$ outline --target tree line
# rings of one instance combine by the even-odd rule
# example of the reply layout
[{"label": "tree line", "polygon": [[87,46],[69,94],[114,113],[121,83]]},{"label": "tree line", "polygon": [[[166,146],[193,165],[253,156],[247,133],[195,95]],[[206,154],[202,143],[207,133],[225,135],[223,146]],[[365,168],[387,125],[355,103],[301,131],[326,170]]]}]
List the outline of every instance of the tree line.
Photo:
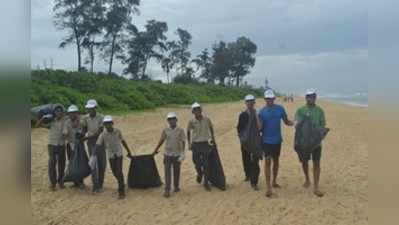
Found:
[{"label": "tree line", "polygon": [[[244,77],[249,74],[250,70],[255,64],[256,44],[246,37],[238,37],[235,41],[229,42],[219,41],[212,46],[210,51],[206,48],[199,54],[193,57],[189,48],[192,43],[192,36],[187,30],[180,28],[174,31],[175,39],[170,41],[167,36],[168,28],[167,22],[152,20],[148,20],[143,29],[139,30],[134,24],[134,16],[139,15],[140,0],[54,0],[54,22],[57,29],[68,32],[59,45],[60,49],[70,45],[76,46],[78,71],[94,71],[94,63],[98,55],[108,66],[108,75],[113,74],[113,65],[116,59],[124,65],[123,74],[133,80],[146,80],[151,79],[147,72],[148,65],[151,60],[157,62],[165,73],[168,82],[187,83],[197,83],[203,81],[211,84],[230,85],[240,86]],[[175,75],[172,80],[172,74]],[[87,69],[84,65],[88,65]]]}]

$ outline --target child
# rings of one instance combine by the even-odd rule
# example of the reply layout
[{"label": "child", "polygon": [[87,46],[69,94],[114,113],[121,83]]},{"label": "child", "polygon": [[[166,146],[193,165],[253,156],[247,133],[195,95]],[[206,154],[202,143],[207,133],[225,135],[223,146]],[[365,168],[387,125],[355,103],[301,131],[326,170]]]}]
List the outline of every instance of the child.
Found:
[{"label": "child", "polygon": [[[87,140],[87,144],[88,150],[90,155],[92,155],[97,141],[99,136],[103,131],[103,115],[97,112],[98,105],[96,99],[89,99],[85,107],[89,113],[87,115],[83,116],[82,120],[82,124],[83,132],[85,135],[84,141]],[[92,188],[93,193],[103,192],[103,186],[106,167],[106,155],[105,150],[103,146],[100,146],[96,148],[97,161],[98,165],[98,176],[96,177],[92,176],[93,190]]]},{"label": "child", "polygon": [[[48,172],[50,183],[50,190],[55,192],[57,182],[62,190],[65,187],[63,181],[66,160],[65,149],[65,140],[62,133],[64,126],[65,121],[64,112],[64,108],[58,105],[54,110],[55,117],[53,121],[48,125],[43,124],[45,117],[43,117],[37,122],[36,127],[45,126],[43,127],[49,128],[49,136],[48,149],[49,157],[48,168]],[[56,173],[58,168],[58,174]]]},{"label": "child", "polygon": [[[65,122],[63,130],[63,134],[66,141],[66,154],[69,162],[71,162],[74,156],[75,144],[81,137],[82,139],[82,129],[80,121],[80,116],[78,107],[75,105],[70,105],[67,110],[68,118]],[[77,182],[75,182],[73,187],[80,187],[78,188],[83,189],[85,188],[83,180]]]},{"label": "child", "polygon": [[113,120],[111,116],[105,116],[103,120],[103,124],[105,129],[100,135],[97,141],[95,150],[96,149],[94,154],[97,154],[97,149],[104,145],[106,150],[106,153],[108,157],[112,172],[118,182],[118,187],[119,199],[125,199],[125,188],[122,163],[123,163],[123,156],[122,145],[126,149],[128,153],[128,157],[131,157],[131,152],[126,142],[123,138],[120,130],[113,127]]},{"label": "child", "polygon": [[174,192],[180,192],[179,183],[180,171],[181,161],[184,160],[185,138],[184,130],[177,126],[177,117],[176,113],[170,112],[167,116],[167,120],[169,124],[169,127],[164,129],[161,135],[159,142],[154,151],[154,155],[158,153],[161,146],[166,141],[164,157],[165,177],[165,188],[164,197],[170,197],[171,183],[171,171],[173,167],[173,176]]},{"label": "child", "polygon": [[209,139],[215,145],[215,140],[213,126],[211,120],[207,117],[202,114],[202,110],[201,105],[196,102],[192,106],[192,112],[195,118],[189,121],[187,128],[187,137],[189,145],[189,149],[192,150],[192,154],[193,160],[197,174],[197,182],[200,183],[202,182],[202,178],[204,178],[204,187],[206,191],[211,191],[208,179],[208,173],[209,175],[208,166],[208,161],[209,155],[212,149],[209,144]]}]

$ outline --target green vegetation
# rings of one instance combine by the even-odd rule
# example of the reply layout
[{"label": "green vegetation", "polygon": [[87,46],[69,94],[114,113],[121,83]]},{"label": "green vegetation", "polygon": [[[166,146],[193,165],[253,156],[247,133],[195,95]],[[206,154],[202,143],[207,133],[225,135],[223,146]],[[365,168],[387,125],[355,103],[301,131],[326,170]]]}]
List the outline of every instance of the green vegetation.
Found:
[{"label": "green vegetation", "polygon": [[131,110],[138,110],[151,109],[161,106],[177,104],[190,104],[196,101],[203,103],[234,101],[242,99],[245,95],[250,93],[258,96],[262,96],[262,90],[248,87],[243,87],[239,88],[205,84],[164,84],[158,81],[135,81],[126,79],[113,75],[88,73],[84,72],[70,72],[62,70],[37,70],[32,71],[31,100],[31,107],[51,103],[60,103],[67,107],[71,104],[77,104],[81,110],[88,99],[93,98],[98,101],[101,110],[108,112],[123,112]]}]

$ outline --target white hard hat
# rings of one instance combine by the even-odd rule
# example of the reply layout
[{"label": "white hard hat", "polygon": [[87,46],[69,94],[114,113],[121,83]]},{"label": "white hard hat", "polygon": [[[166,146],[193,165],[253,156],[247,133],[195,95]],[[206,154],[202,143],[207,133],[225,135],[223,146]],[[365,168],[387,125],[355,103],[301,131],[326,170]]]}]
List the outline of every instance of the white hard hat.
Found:
[{"label": "white hard hat", "polygon": [[250,101],[255,100],[255,97],[252,95],[250,94],[245,96],[245,101]]},{"label": "white hard hat", "polygon": [[264,94],[264,98],[275,98],[275,94],[273,90],[271,89],[269,89],[265,91]]},{"label": "white hard hat", "polygon": [[103,123],[108,122],[112,122],[113,120],[112,116],[108,115],[106,115],[105,117],[104,115],[103,122]]},{"label": "white hard hat", "polygon": [[174,112],[169,112],[167,115],[167,119],[176,118],[177,118],[177,114]]},{"label": "white hard hat", "polygon": [[75,105],[70,105],[67,110],[68,113],[73,112],[78,112],[79,110],[77,106]]},{"label": "white hard hat", "polygon": [[311,95],[316,94],[316,90],[312,88],[306,90],[306,95]]},{"label": "white hard hat", "polygon": [[202,106],[198,103],[196,102],[194,103],[193,103],[191,107],[192,109],[197,108]]},{"label": "white hard hat", "polygon": [[88,109],[97,107],[97,101],[93,99],[89,99],[91,100],[88,100],[86,106],[84,107]]}]

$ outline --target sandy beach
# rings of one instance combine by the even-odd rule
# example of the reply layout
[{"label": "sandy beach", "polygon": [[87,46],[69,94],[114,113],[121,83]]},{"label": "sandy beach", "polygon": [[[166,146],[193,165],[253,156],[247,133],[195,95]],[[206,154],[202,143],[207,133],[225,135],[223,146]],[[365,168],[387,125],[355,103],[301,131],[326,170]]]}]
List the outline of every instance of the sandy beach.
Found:
[{"label": "sandy beach", "polygon": [[[243,102],[225,103],[204,105],[204,111],[213,121],[216,133],[216,138],[228,185],[227,190],[223,192],[215,188],[210,192],[206,192],[195,180],[195,171],[191,158],[191,152],[186,153],[186,159],[182,165],[181,184],[182,191],[168,199],[162,198],[163,188],[144,190],[128,190],[126,200],[117,200],[116,193],[117,184],[107,165],[104,193],[95,195],[91,193],[91,178],[86,178],[87,189],[83,191],[69,188],[50,193],[47,172],[47,129],[33,129],[31,134],[32,152],[32,160],[31,173],[32,179],[31,200],[34,223],[40,225],[102,225],[125,224],[140,225],[165,224],[169,225],[182,224],[188,225],[203,224],[228,225],[235,224],[243,225],[276,224],[316,225],[339,224],[345,225],[368,224],[368,152],[366,126],[368,119],[368,109],[323,101],[318,102],[325,111],[328,127],[332,129],[323,144],[321,182],[321,188],[326,194],[322,199],[314,196],[311,189],[302,188],[304,180],[301,168],[293,148],[293,139],[294,129],[290,127],[283,127],[284,140],[282,150],[279,177],[278,181],[283,188],[275,190],[277,197],[271,199],[265,198],[265,180],[263,172],[263,161],[260,182],[260,191],[256,192],[244,180],[239,142],[236,131],[236,126],[239,112],[245,108]],[[152,152],[166,123],[165,116],[168,111],[178,112],[180,126],[186,128],[188,120],[192,117],[188,106],[176,108],[161,108],[154,111],[134,113],[115,117],[115,126],[121,130],[128,143],[136,154],[147,154]],[[304,103],[304,99],[296,99],[294,103],[283,103],[291,120],[294,116],[295,110]],[[163,175],[162,153],[155,157],[162,179]],[[127,175],[130,159],[124,158],[124,174]],[[256,102],[258,109],[265,104],[261,99]]]}]

